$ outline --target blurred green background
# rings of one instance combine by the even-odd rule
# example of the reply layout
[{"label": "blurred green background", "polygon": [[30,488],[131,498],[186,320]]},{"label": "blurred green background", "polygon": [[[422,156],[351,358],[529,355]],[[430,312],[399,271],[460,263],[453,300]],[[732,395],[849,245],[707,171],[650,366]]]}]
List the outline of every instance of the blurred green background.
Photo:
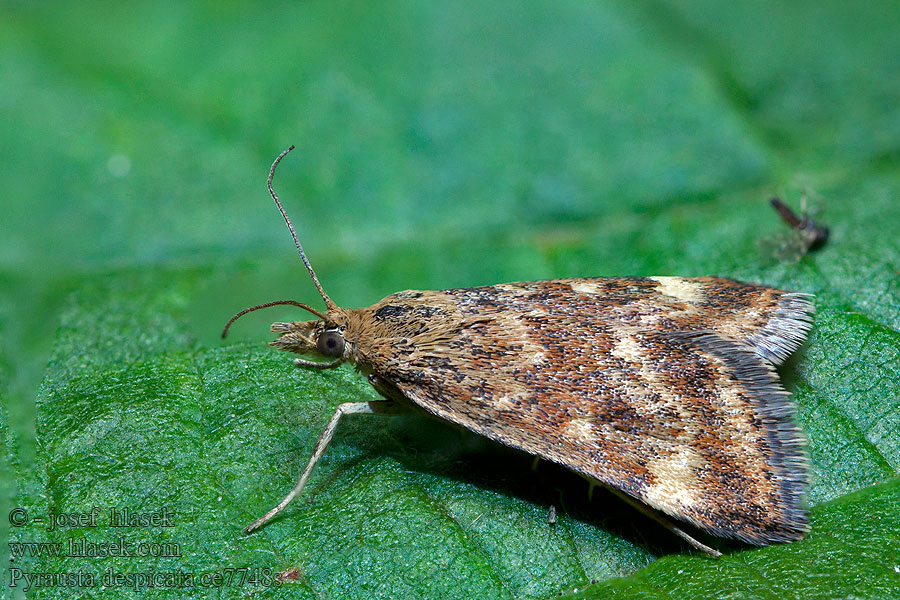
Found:
[{"label": "blurred green background", "polygon": [[[900,597],[900,440],[900,241],[900,9],[895,2],[554,2],[516,4],[364,2],[0,3],[0,186],[0,379],[4,514],[15,505],[37,515],[119,505],[146,511],[173,506],[179,518],[174,529],[49,531],[37,525],[0,529],[14,541],[170,539],[182,545],[178,558],[18,558],[4,571],[3,594],[22,595],[23,583],[9,587],[12,570],[41,571],[296,569],[297,578],[276,589],[259,582],[190,591],[194,597],[378,598],[721,597]],[[758,550],[734,546],[719,562],[690,554],[675,538],[606,493],[593,494],[576,477],[441,425],[417,418],[345,421],[301,501],[260,533],[246,538],[239,530],[288,491],[336,404],[373,396],[350,368],[328,373],[300,373],[266,345],[270,321],[306,317],[289,308],[250,315],[221,343],[216,337],[226,319],[246,305],[283,298],[319,302],[264,185],[271,159],[294,143],[274,182],[324,286],[340,305],[361,307],[403,288],[434,289],[556,277],[715,274],[816,294],[818,314],[810,344],[782,371],[811,444],[813,531],[804,542]],[[786,231],[766,202],[771,195],[819,205],[833,234],[826,248],[792,263],[775,260],[758,243]],[[49,586],[27,592],[30,598],[104,597],[98,589]],[[121,596],[180,597],[178,589],[121,590]],[[560,512],[556,526],[546,523],[550,504]]]}]

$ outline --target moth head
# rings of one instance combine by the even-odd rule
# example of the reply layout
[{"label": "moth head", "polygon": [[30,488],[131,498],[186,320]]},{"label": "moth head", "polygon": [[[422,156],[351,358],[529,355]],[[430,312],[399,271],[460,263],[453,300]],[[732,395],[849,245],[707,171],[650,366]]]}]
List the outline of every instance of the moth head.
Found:
[{"label": "moth head", "polygon": [[281,334],[270,345],[281,350],[308,355],[327,360],[325,362],[296,359],[295,364],[315,368],[329,368],[337,365],[341,362],[352,358],[351,345],[347,340],[348,324],[339,308],[335,313],[331,313],[326,318],[312,321],[276,322],[271,325],[271,331]]},{"label": "moth head", "polygon": [[307,268],[310,275],[326,306],[326,312],[324,313],[306,304],[290,300],[270,302],[247,308],[235,315],[226,325],[222,333],[224,339],[232,323],[245,314],[260,309],[278,305],[293,305],[313,313],[319,320],[290,322],[276,322],[271,325],[271,330],[281,335],[269,344],[279,349],[297,353],[317,355],[330,360],[324,362],[296,359],[295,364],[316,368],[330,368],[338,366],[342,361],[349,357],[349,349],[344,336],[347,329],[347,314],[334,303],[323,289],[302,248],[293,226],[275,192],[272,185],[275,169],[282,158],[295,147],[292,145],[277,157],[271,167],[267,183],[268,189],[287,225],[302,260]]}]

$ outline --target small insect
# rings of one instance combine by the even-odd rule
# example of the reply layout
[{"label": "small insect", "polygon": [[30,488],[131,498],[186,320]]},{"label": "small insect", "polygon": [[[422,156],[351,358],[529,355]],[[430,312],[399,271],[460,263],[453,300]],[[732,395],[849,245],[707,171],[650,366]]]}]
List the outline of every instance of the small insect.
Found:
[{"label": "small insect", "polygon": [[548,524],[553,525],[557,522],[557,511],[555,505],[550,505],[548,512]]},{"label": "small insect", "polygon": [[291,568],[279,573],[276,577],[276,581],[280,583],[287,582],[293,582],[301,580],[301,575],[299,569],[295,568]]},{"label": "small insect", "polygon": [[759,545],[801,539],[809,527],[804,502],[808,478],[803,436],[793,421],[794,409],[774,370],[803,342],[812,324],[812,296],[719,278],[641,277],[561,279],[432,291],[402,290],[366,308],[348,309],[337,306],[323,289],[272,186],[275,168],[293,145],[275,159],[266,185],[284,217],[299,253],[325,305],[325,311],[294,301],[269,302],[240,311],[226,324],[222,337],[235,320],[250,311],[288,303],[316,315],[316,320],[272,323],[275,348],[320,359],[298,358],[293,362],[303,368],[332,369],[348,361],[364,374],[383,400],[340,404],[315,445],[310,460],[290,493],[280,503],[246,528],[248,533],[264,525],[299,495],[345,414],[389,414],[418,410],[534,456],[560,464],[607,487],[700,550],[719,556],[719,552],[692,537],[670,518],[690,524],[707,533]]},{"label": "small insect", "polygon": [[829,234],[828,228],[814,221],[807,210],[806,203],[805,195],[801,201],[801,215],[799,216],[777,197],[770,198],[770,202],[785,223],[793,229],[790,233],[782,234],[760,241],[760,247],[769,255],[784,263],[794,263],[800,260],[806,253],[820,249],[827,241]]}]

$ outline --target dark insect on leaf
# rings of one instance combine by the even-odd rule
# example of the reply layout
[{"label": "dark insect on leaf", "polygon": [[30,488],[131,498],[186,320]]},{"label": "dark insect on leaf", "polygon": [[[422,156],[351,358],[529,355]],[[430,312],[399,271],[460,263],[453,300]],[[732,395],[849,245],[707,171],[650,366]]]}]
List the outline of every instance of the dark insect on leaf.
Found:
[{"label": "dark insect on leaf", "polygon": [[774,197],[769,201],[785,223],[791,227],[791,231],[778,234],[759,242],[760,247],[763,252],[781,262],[789,264],[799,261],[805,254],[822,248],[827,242],[829,235],[829,229],[815,221],[806,207],[806,198],[802,198],[801,214],[798,215],[778,198]]}]

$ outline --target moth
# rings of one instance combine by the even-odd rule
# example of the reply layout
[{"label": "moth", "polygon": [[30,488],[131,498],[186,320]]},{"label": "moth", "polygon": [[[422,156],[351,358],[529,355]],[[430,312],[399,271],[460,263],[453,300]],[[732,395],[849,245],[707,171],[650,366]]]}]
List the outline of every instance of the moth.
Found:
[{"label": "moth", "polygon": [[612,490],[703,552],[720,554],[681,529],[682,521],[710,534],[758,545],[801,539],[809,527],[805,503],[808,478],[803,436],[794,421],[794,408],[774,369],[801,345],[812,325],[813,296],[715,277],[647,277],[573,278],[431,291],[401,290],[364,309],[340,308],[324,291],[272,186],[275,168],[293,146],[278,155],[270,170],[267,187],[286,222],[302,260],[325,305],[324,311],[296,301],[271,302],[242,310],[229,321],[222,334],[244,313],[286,303],[311,312],[314,320],[272,323],[274,348],[310,357],[293,360],[298,367],[329,370],[349,361],[362,373],[384,400],[340,404],[317,441],[308,464],[289,494],[276,506],[246,528],[248,533],[264,525],[299,495],[345,414],[393,414],[413,408],[529,454],[564,466]]},{"label": "moth", "polygon": [[808,253],[819,249],[825,245],[829,236],[829,229],[815,221],[807,210],[805,195],[801,201],[801,214],[797,215],[794,211],[778,198],[774,197],[770,199],[770,203],[785,223],[791,228],[790,232],[760,241],[760,247],[769,255],[784,263],[795,263]]}]

